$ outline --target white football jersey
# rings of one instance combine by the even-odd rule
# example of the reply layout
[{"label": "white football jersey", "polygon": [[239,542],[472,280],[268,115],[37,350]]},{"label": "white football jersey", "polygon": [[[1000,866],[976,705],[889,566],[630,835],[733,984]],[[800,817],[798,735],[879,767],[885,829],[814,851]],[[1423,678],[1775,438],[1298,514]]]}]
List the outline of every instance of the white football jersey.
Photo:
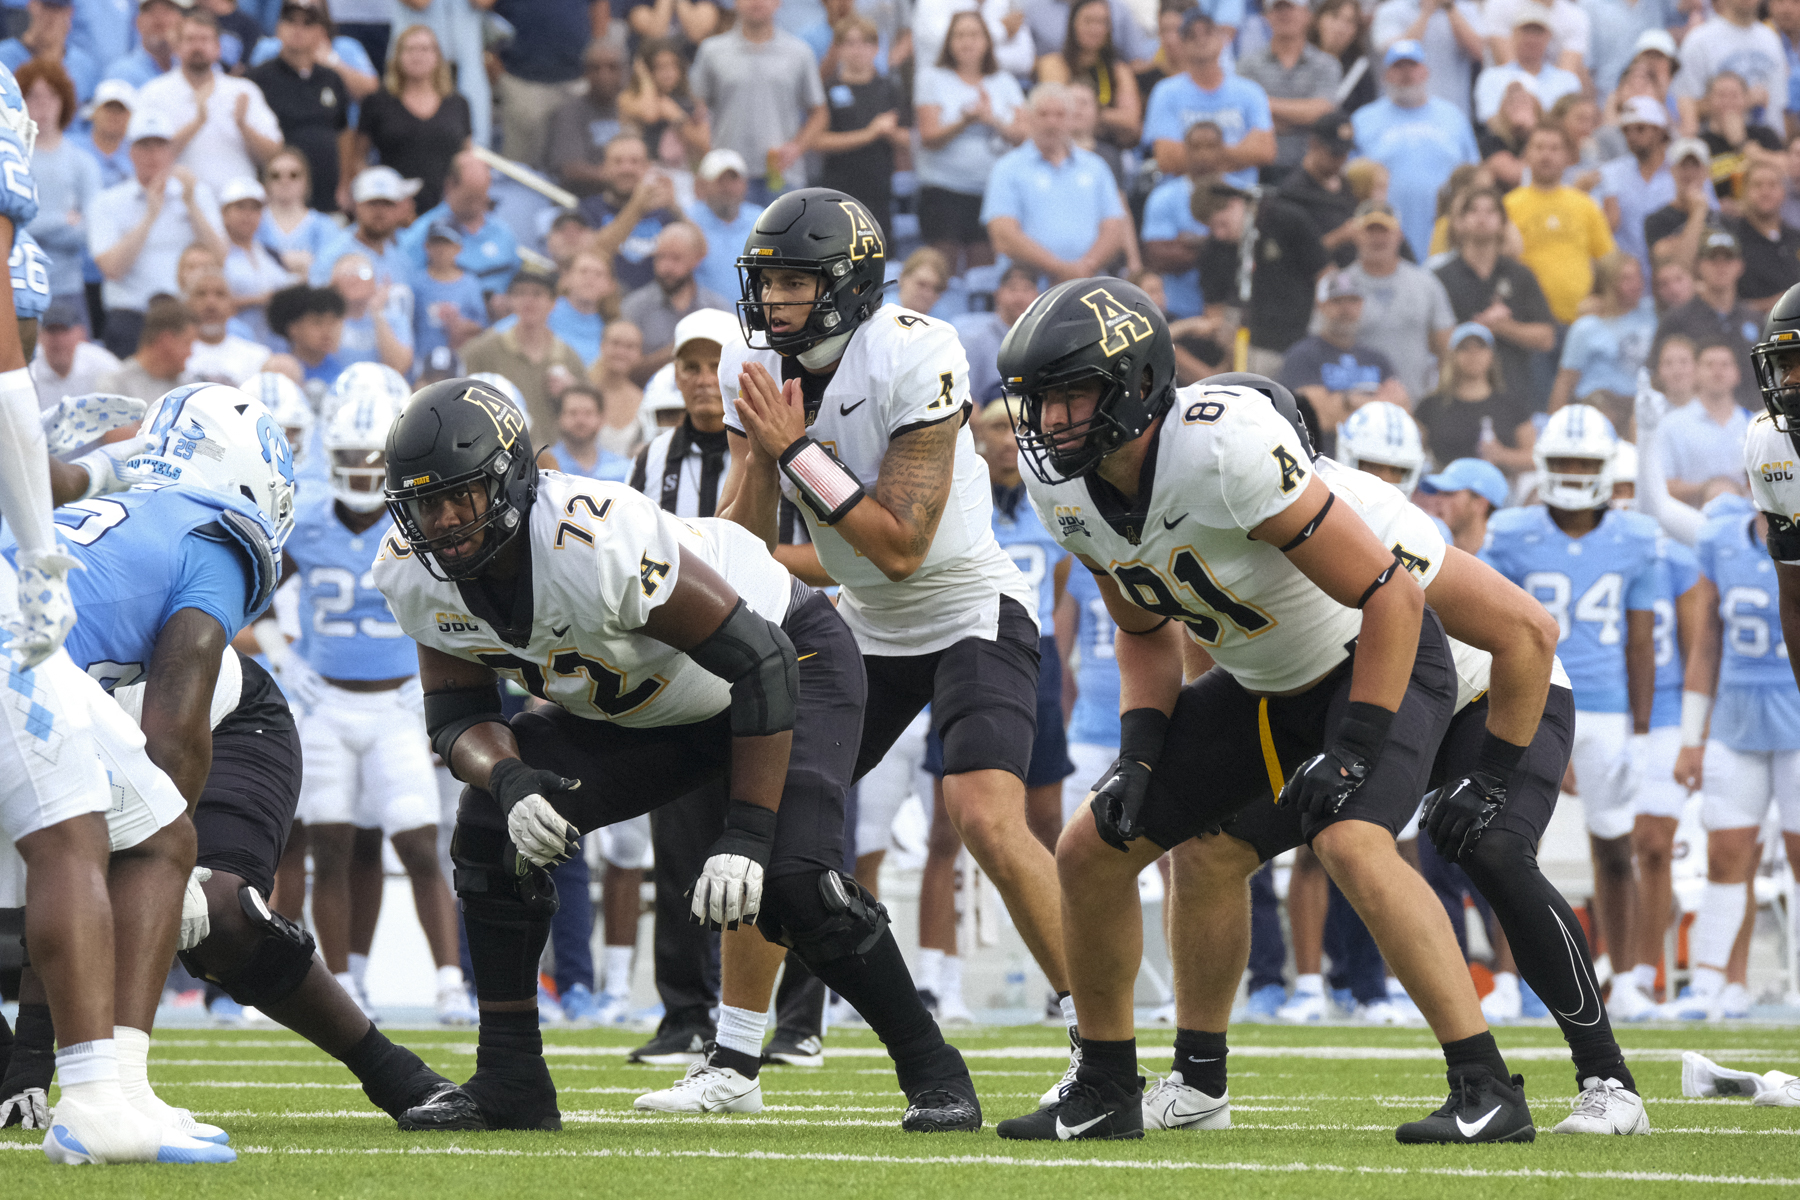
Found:
[{"label": "white football jersey", "polygon": [[[1800,480],[1796,476],[1800,458],[1789,435],[1776,428],[1771,417],[1765,412],[1754,419],[1747,430],[1744,457],[1753,501],[1757,508],[1771,517],[1771,544],[1782,534],[1800,526]],[[1777,559],[1789,565],[1800,565],[1800,557]],[[1787,523],[1788,531],[1783,531],[1777,518]]]},{"label": "white football jersey", "polygon": [[373,567],[376,583],[404,631],[422,645],[487,666],[576,715],[636,729],[702,722],[729,707],[730,685],[667,644],[638,632],[678,584],[681,550],[696,555],[726,579],[753,611],[774,622],[785,619],[793,591],[792,577],[745,528],[720,519],[678,519],[626,485],[544,471],[528,518],[534,603],[530,639],[524,647],[507,644],[486,622],[470,614],[456,584],[435,580],[397,533],[388,533]]},{"label": "white football jersey", "polygon": [[[780,475],[781,492],[803,513],[824,568],[841,586],[839,610],[866,655],[917,655],[935,652],[969,636],[996,637],[1000,596],[1011,596],[1035,615],[1035,591],[995,540],[991,528],[992,493],[985,464],[976,453],[965,416],[971,407],[966,356],[952,326],[891,304],[881,308],[856,329],[825,389],[808,431],[873,492],[891,437],[951,418],[963,423],[956,440],[954,474],[949,497],[924,563],[910,578],[896,583],[799,501],[792,482]],[[772,350],[726,346],[719,369],[727,429],[745,432],[736,412],[740,372],[748,361],[760,362],[779,384],[782,358]]]}]

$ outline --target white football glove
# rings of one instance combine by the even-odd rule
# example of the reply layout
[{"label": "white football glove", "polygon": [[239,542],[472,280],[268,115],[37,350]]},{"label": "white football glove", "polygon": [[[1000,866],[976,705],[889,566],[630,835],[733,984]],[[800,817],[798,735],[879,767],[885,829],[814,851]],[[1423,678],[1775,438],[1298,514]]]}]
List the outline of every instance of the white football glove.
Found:
[{"label": "white football glove", "polygon": [[545,797],[539,794],[530,794],[511,807],[507,823],[508,833],[521,856],[538,867],[549,868],[567,861],[580,849],[580,832],[556,811]]},{"label": "white football glove", "polygon": [[691,918],[711,929],[736,929],[740,923],[753,923],[760,910],[764,875],[763,867],[753,859],[740,854],[715,854],[708,858],[692,890]]},{"label": "white football glove", "polygon": [[177,950],[184,951],[193,949],[206,939],[211,931],[207,899],[201,885],[211,879],[213,873],[208,868],[197,866],[191,872],[184,891]]},{"label": "white football glove", "polygon": [[[143,400],[118,394],[93,393],[66,397],[42,413],[42,423],[49,453],[54,457],[66,454],[117,429],[140,420],[147,407]],[[118,444],[136,447],[135,439]]]},{"label": "white football glove", "polygon": [[87,499],[126,490],[131,484],[119,475],[119,468],[131,457],[144,448],[144,439],[132,438],[117,442],[105,444],[88,453],[71,460],[72,464],[83,468],[89,476],[88,484],[80,499]]},{"label": "white football glove", "polygon": [[50,1113],[46,1092],[43,1088],[29,1087],[10,1097],[0,1098],[0,1127],[16,1124],[27,1130],[43,1130],[49,1127]]},{"label": "white football glove", "polygon": [[59,548],[35,553],[20,550],[16,569],[18,612],[6,621],[4,627],[11,639],[7,650],[27,670],[40,664],[58,649],[76,622],[76,614],[67,580],[68,571],[83,567],[79,561]]},{"label": "white football glove", "polygon": [[321,675],[305,660],[289,649],[282,655],[280,668],[276,675],[278,685],[294,710],[304,715],[311,713],[325,697],[329,686]]}]

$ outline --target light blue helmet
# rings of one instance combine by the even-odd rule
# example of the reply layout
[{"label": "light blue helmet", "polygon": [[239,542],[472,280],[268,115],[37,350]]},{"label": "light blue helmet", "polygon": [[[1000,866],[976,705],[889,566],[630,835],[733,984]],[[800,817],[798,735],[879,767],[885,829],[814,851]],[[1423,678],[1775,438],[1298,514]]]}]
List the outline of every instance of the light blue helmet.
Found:
[{"label": "light blue helmet", "polygon": [[29,116],[25,100],[13,74],[4,64],[0,64],[0,125],[18,134],[28,159],[32,152],[37,132],[37,125]]},{"label": "light blue helmet", "polygon": [[[403,381],[397,394],[386,386],[377,386],[372,373],[368,385],[350,388],[326,422],[321,440],[328,457],[331,491],[335,500],[351,510],[364,513],[377,511],[385,506],[386,462],[385,450],[390,430],[409,400]],[[373,366],[394,375],[390,368],[362,362],[346,371]]]},{"label": "light blue helmet", "polygon": [[392,402],[396,410],[403,408],[412,391],[400,373],[380,362],[359,362],[351,365],[339,374],[322,402],[320,416],[328,425],[338,409],[349,403],[368,397],[379,397]]},{"label": "light blue helmet", "polygon": [[277,556],[294,526],[294,470],[291,449],[279,423],[257,399],[235,387],[206,383],[180,386],[151,403],[142,419],[143,446],[119,468],[119,478],[130,483],[181,484],[252,503],[267,521],[270,546]]},{"label": "light blue helmet", "polygon": [[241,387],[265,406],[283,428],[291,448],[296,466],[305,462],[315,415],[304,391],[287,376],[274,372],[261,372],[247,379]]}]

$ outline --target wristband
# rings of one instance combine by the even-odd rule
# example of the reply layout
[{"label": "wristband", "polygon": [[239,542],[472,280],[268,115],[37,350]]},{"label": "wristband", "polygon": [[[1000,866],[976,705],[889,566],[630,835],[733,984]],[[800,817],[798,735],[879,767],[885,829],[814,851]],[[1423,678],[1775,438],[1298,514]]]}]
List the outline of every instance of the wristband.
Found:
[{"label": "wristband", "polygon": [[1337,730],[1336,743],[1370,761],[1375,759],[1385,741],[1396,714],[1378,705],[1358,702],[1350,702]]},{"label": "wristband", "polygon": [[1683,690],[1682,697],[1680,727],[1682,748],[1703,746],[1705,742],[1710,711],[1714,701],[1713,697],[1701,692]]},{"label": "wristband", "polygon": [[1519,764],[1528,747],[1512,744],[1487,730],[1477,757],[1475,770],[1489,774],[1505,783]]},{"label": "wristband", "polygon": [[1136,760],[1153,770],[1159,758],[1171,718],[1154,707],[1142,707],[1125,712],[1121,717],[1120,757]]},{"label": "wristband", "polygon": [[512,809],[528,796],[538,793],[533,770],[517,758],[507,758],[495,763],[490,772],[487,790],[499,805],[503,813],[510,815]]},{"label": "wristband", "polygon": [[834,526],[867,494],[861,481],[825,447],[810,437],[804,436],[798,439],[783,452],[778,461],[779,468],[795,486],[800,497],[823,523]]}]

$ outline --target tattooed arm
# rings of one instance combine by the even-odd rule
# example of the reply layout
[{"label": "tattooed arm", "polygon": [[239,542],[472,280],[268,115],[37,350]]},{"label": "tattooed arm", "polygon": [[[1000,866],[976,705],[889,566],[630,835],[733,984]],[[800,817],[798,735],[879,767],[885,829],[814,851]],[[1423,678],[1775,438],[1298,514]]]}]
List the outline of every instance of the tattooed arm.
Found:
[{"label": "tattooed arm", "polygon": [[835,526],[847,541],[897,583],[917,572],[927,556],[945,506],[953,478],[956,441],[962,422],[959,416],[897,435],[889,444],[871,493]]}]

